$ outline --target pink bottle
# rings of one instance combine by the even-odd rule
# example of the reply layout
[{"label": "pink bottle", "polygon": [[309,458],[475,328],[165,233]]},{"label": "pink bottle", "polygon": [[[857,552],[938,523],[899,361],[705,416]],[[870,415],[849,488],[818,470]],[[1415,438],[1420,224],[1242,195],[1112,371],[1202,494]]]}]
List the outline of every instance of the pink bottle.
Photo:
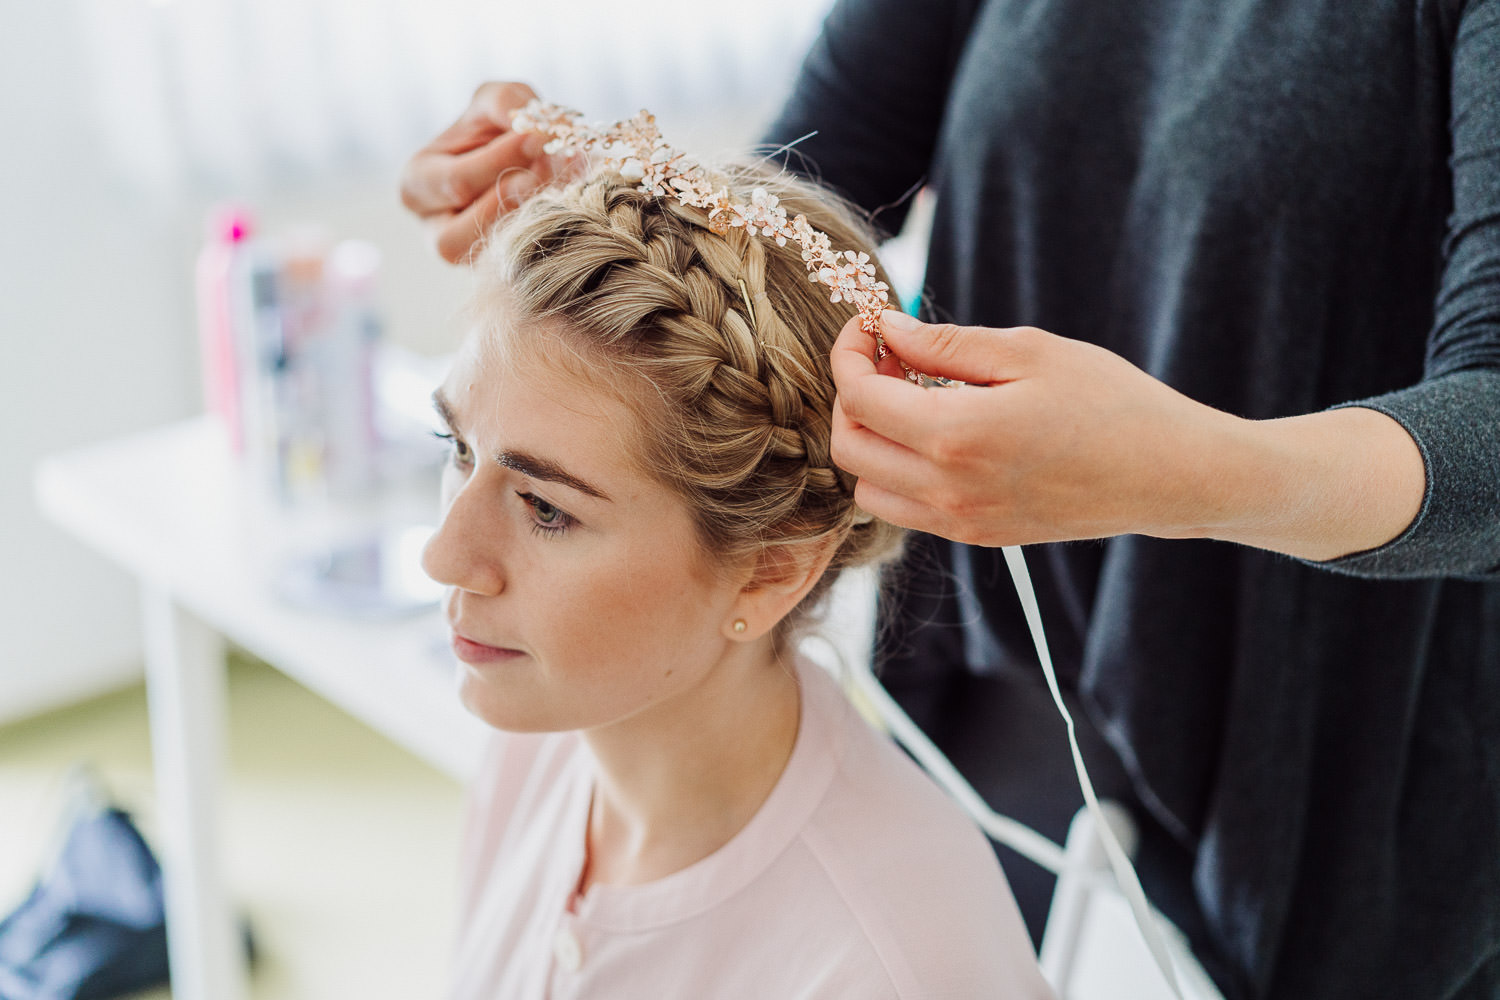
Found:
[{"label": "pink bottle", "polygon": [[217,415],[226,429],[233,453],[238,455],[244,452],[245,432],[240,396],[241,386],[238,347],[241,304],[238,300],[241,276],[239,272],[246,243],[253,231],[250,213],[239,206],[223,206],[210,213],[205,243],[196,261],[196,285],[202,380],[206,412]]}]

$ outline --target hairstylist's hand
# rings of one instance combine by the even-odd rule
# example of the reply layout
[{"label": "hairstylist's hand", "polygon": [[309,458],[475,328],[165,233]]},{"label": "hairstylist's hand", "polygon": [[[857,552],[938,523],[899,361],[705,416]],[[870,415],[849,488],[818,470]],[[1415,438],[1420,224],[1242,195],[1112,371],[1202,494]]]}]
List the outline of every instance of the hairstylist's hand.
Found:
[{"label": "hairstylist's hand", "polygon": [[516,133],[510,130],[511,113],[537,96],[529,86],[515,82],[489,82],[480,86],[461,117],[409,160],[401,176],[401,201],[428,225],[440,255],[453,264],[466,259],[475,244],[500,214],[513,208],[553,175],[554,165],[542,152],[546,140],[538,135]]},{"label": "hairstylist's hand", "polygon": [[970,543],[1000,545],[1097,537],[1130,532],[1177,534],[1192,518],[1192,501],[1175,496],[1173,487],[1194,482],[1200,474],[1194,455],[1210,444],[1228,417],[1185,398],[1107,350],[1030,328],[1000,329],[921,324],[895,311],[883,313],[884,338],[895,355],[917,370],[972,383],[948,388],[922,388],[903,379],[894,359],[874,363],[875,341],[853,321],[844,328],[832,355],[837,392],[832,443],[834,461],[860,478],[855,497],[863,509],[894,523]]},{"label": "hairstylist's hand", "polygon": [[895,523],[961,541],[991,546],[1099,537],[1127,533],[1231,540],[1318,560],[1375,547],[1399,534],[1418,512],[1425,487],[1424,465],[1415,443],[1397,422],[1371,409],[1349,408],[1268,421],[1247,421],[1191,400],[1103,348],[1030,328],[1002,329],[923,324],[890,310],[883,314],[884,336],[893,353],[917,370],[973,384],[925,389],[904,380],[894,358],[875,363],[875,341],[851,319],[833,348],[832,369],[838,393],[832,435],[832,458],[859,479],[855,497],[863,509]]}]

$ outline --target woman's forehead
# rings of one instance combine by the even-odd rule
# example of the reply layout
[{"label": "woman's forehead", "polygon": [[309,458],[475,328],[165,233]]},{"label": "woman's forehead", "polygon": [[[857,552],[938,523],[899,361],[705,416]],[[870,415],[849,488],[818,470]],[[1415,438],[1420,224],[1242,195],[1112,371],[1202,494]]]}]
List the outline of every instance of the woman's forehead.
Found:
[{"label": "woman's forehead", "polygon": [[567,374],[580,381],[599,380],[601,388],[612,389],[602,357],[586,351],[587,339],[565,321],[555,317],[533,318],[513,309],[503,295],[495,298],[479,321],[471,327],[465,338],[464,353],[472,355],[475,362],[487,365],[503,365],[515,370],[536,371],[539,378]]},{"label": "woman's forehead", "polygon": [[[608,384],[608,375],[578,357],[560,342],[549,351],[544,328],[496,338],[493,330],[476,330],[469,336],[440,392],[466,427],[460,428],[480,439],[470,443],[487,448],[549,450],[574,456],[573,463],[590,465],[598,474],[614,477],[640,474],[640,421],[623,393]],[[524,344],[533,338],[541,344]]]},{"label": "woman's forehead", "polygon": [[483,330],[470,333],[445,383],[445,392],[463,394],[467,401],[484,410],[505,404],[510,397],[525,396],[532,405],[547,404],[545,408],[573,413],[583,420],[608,425],[617,423],[627,408],[619,393],[611,390],[604,375],[594,373],[594,367],[581,361],[560,341],[551,341],[542,330],[530,335]]}]

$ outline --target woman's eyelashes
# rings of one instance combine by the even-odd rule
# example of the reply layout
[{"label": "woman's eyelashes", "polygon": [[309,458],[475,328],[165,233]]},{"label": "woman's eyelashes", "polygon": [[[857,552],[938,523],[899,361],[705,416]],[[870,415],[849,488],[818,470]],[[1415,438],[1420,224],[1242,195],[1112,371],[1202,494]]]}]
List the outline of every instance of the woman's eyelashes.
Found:
[{"label": "woman's eyelashes", "polygon": [[466,442],[453,433],[433,430],[434,436],[448,443],[449,459],[453,464],[466,467],[472,464],[473,454]]},{"label": "woman's eyelashes", "polygon": [[533,531],[540,535],[552,537],[559,537],[568,531],[576,522],[573,517],[554,505],[534,494],[524,491],[517,491],[516,495],[529,507],[529,518]]}]

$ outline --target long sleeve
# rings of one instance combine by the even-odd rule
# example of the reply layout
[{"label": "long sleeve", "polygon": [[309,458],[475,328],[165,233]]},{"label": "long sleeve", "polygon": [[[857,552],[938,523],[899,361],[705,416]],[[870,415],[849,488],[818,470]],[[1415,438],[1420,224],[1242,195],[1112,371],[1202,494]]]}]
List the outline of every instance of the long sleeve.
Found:
[{"label": "long sleeve", "polygon": [[890,234],[900,229],[909,202],[902,200],[929,172],[954,70],[964,48],[978,0],[912,3],[908,0],[840,0],[830,13],[819,36],[806,57],[789,100],[763,140],[774,147],[814,134],[795,145],[789,166],[828,182],[873,215],[875,224]]},{"label": "long sleeve", "polygon": [[1380,548],[1322,564],[1339,571],[1371,577],[1500,576],[1500,1],[1474,0],[1460,12],[1454,36],[1450,97],[1452,204],[1444,246],[1444,263],[1423,380],[1414,386],[1354,403],[1385,413],[1405,426],[1421,448],[1428,476],[1427,494],[1418,517],[1401,536]]}]

